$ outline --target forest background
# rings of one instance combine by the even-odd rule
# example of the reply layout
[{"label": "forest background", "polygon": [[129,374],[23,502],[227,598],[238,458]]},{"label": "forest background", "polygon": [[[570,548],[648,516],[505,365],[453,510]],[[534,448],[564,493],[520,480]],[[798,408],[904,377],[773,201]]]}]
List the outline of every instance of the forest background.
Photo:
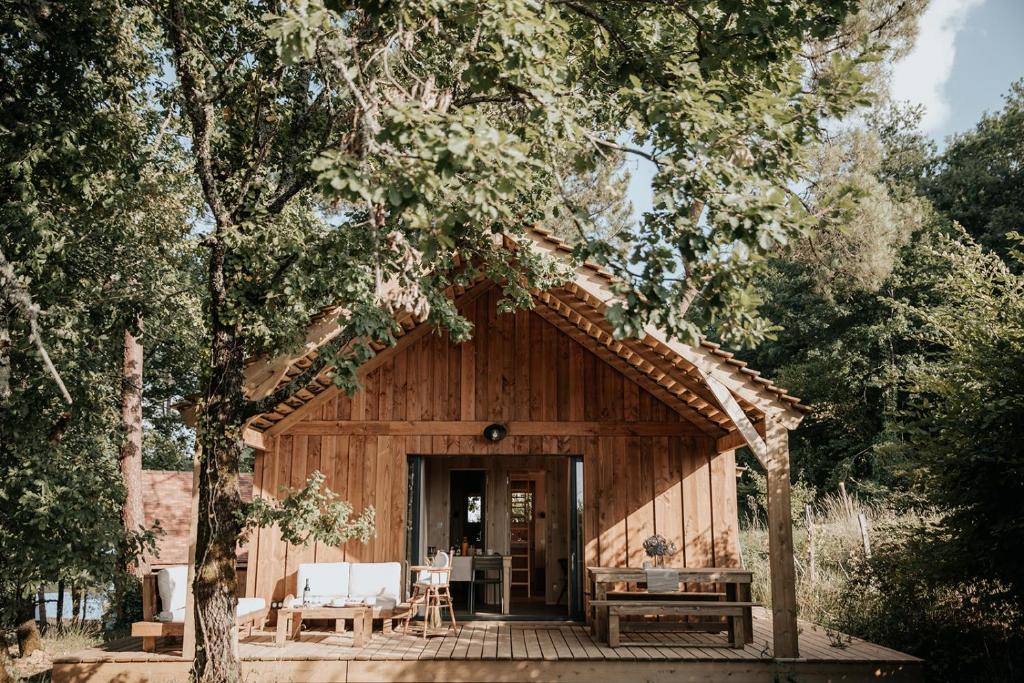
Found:
[{"label": "forest background", "polygon": [[[825,126],[819,140],[798,150],[802,181],[791,188],[802,204],[801,229],[789,239],[772,240],[729,292],[725,305],[758,312],[753,336],[729,338],[714,321],[723,300],[698,291],[689,320],[814,408],[791,438],[800,599],[805,619],[926,658],[933,680],[1015,680],[1024,668],[1024,566],[1016,558],[1024,538],[1024,255],[1024,82],[1011,85],[1002,107],[938,146],[920,130],[923,111],[887,96],[889,66],[914,43],[913,22],[925,3],[890,3],[914,8],[898,18],[882,60],[863,69],[873,95]],[[34,53],[32,31],[50,17],[6,13],[7,47],[22,59],[1,61],[0,82],[19,83],[19,96],[4,95],[0,125],[3,168],[0,249],[0,401],[0,625],[26,656],[38,646],[34,610],[45,589],[111,591],[113,620],[124,624],[137,615],[140,602],[124,570],[159,529],[126,533],[124,459],[138,456],[148,469],[190,469],[195,437],[173,406],[200,392],[210,353],[207,328],[196,324],[210,307],[203,257],[210,225],[182,130],[183,113],[151,57],[162,48],[155,31],[129,31],[115,3],[61,25],[73,49],[55,59]],[[614,252],[589,254],[611,260],[635,247],[639,234],[629,198],[624,148],[590,168],[551,162],[573,213],[553,211],[539,218],[582,248],[596,236]],[[740,480],[744,561],[765,576],[764,483],[751,467]],[[297,209],[278,218],[285,262],[303,264],[299,241],[315,213]],[[283,306],[261,322],[267,346],[314,310],[311,295],[301,305]],[[125,405],[141,405],[141,421],[125,420]],[[125,49],[125,41],[141,35],[155,42]],[[83,78],[83,62],[103,65]],[[344,243],[332,257],[362,248]],[[132,21],[158,22],[142,11]],[[42,63],[32,83],[31,59]]]}]

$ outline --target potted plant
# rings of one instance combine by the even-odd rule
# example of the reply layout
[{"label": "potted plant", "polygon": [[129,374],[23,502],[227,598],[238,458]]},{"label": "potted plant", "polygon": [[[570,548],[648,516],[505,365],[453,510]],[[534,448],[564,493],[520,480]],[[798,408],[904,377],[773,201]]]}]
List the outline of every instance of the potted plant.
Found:
[{"label": "potted plant", "polygon": [[659,534],[653,534],[643,541],[643,547],[647,556],[653,559],[655,568],[664,566],[665,557],[673,555],[677,552],[677,548],[674,543],[668,540]]}]

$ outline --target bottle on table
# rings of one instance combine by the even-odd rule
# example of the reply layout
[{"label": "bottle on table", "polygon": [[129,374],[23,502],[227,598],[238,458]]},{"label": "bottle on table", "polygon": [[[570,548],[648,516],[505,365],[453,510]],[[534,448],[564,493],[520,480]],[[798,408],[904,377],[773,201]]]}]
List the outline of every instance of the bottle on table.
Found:
[{"label": "bottle on table", "polygon": [[305,584],[302,596],[302,605],[308,605],[310,600],[310,593],[311,593],[309,580],[307,577]]}]

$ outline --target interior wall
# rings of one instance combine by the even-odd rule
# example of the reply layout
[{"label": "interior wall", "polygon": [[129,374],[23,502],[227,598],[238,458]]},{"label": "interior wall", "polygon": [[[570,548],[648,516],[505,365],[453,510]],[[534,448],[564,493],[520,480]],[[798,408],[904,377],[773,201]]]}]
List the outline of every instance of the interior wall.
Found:
[{"label": "interior wall", "polygon": [[[407,455],[582,455],[586,505],[584,517],[585,566],[640,565],[644,558],[641,541],[657,531],[676,543],[680,551],[669,563],[681,566],[732,566],[738,564],[735,463],[732,451],[716,455],[714,440],[688,427],[679,414],[536,314],[528,311],[498,316],[496,290],[459,306],[474,325],[473,340],[453,345],[445,334],[428,333],[391,355],[364,378],[364,388],[352,397],[328,391],[303,408],[304,416],[281,435],[270,437],[255,461],[254,495],[278,497],[284,487],[300,487],[314,469],[325,473],[326,485],[359,510],[370,504],[376,508],[377,536],[365,545],[352,541],[342,547],[295,547],[283,543],[276,529],[263,529],[251,539],[247,593],[275,601],[296,592],[295,575],[299,563],[317,561],[381,561],[405,559]],[[428,427],[439,421],[451,424],[461,421],[547,423],[553,433],[537,436],[512,433],[500,443],[489,443],[478,434],[452,435]],[[673,426],[674,436],[604,436],[557,428],[568,421],[595,424],[661,423]]]}]

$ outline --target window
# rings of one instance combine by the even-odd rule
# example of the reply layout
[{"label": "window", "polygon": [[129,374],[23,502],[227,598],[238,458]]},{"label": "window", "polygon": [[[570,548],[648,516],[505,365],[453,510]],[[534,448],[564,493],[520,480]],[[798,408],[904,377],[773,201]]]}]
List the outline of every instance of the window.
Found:
[{"label": "window", "polygon": [[477,495],[468,496],[466,503],[466,512],[467,510],[466,522],[471,524],[476,523],[481,523],[482,513],[481,497]]},{"label": "window", "polygon": [[533,518],[533,493],[528,491],[512,491],[511,512],[512,523],[519,524],[529,523]]}]

